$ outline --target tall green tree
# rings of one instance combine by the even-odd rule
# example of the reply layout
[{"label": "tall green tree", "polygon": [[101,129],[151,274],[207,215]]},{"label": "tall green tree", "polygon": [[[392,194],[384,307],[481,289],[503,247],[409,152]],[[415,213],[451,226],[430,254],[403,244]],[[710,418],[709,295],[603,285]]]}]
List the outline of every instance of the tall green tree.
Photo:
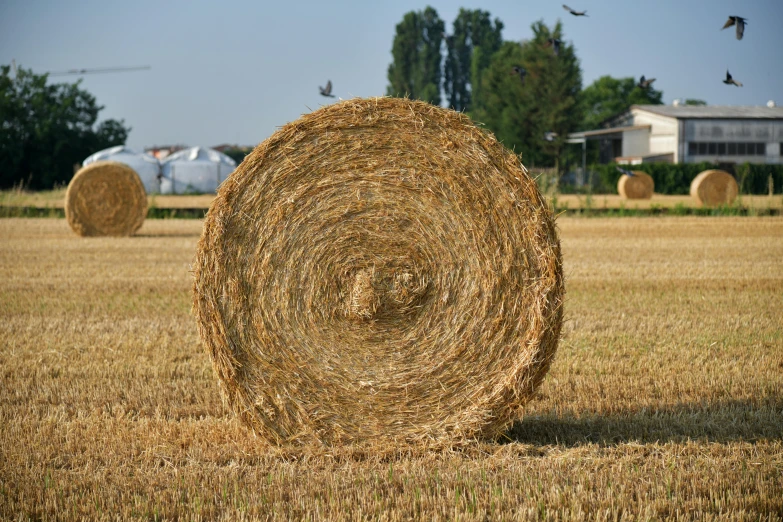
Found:
[{"label": "tall green tree", "polygon": [[461,9],[453,24],[453,33],[446,38],[447,52],[444,68],[444,90],[448,106],[458,111],[471,111],[472,91],[480,89],[481,75],[488,66],[492,55],[502,46],[502,34],[503,24],[499,19],[491,20],[489,12],[478,9],[474,10]]},{"label": "tall green tree", "polygon": [[94,95],[80,88],[80,82],[51,84],[47,83],[47,75],[37,75],[30,70],[19,67],[15,76],[11,76],[10,66],[1,66],[0,71],[0,187],[8,188],[21,183],[32,189],[45,189],[68,182],[73,175],[73,167],[93,152],[111,146],[124,144],[130,130],[123,121],[107,120],[95,126],[99,113],[104,107],[97,105]]},{"label": "tall green tree", "polygon": [[445,25],[434,8],[428,6],[424,11],[412,11],[405,14],[402,21],[397,25],[392,48],[393,60],[388,69],[388,81],[387,94],[391,96],[407,96],[439,105],[441,101],[441,47]]},{"label": "tall green tree", "polygon": [[607,75],[599,78],[582,91],[582,103],[585,116],[581,126],[582,130],[587,130],[599,128],[603,122],[612,117],[627,111],[633,104],[662,104],[663,93],[651,87],[644,89],[638,87],[636,79],[630,77],[622,78],[614,78]]},{"label": "tall green tree", "polygon": [[[487,125],[506,146],[519,153],[527,166],[558,166],[567,134],[575,130],[582,121],[581,106],[578,102],[581,89],[581,71],[573,45],[565,43],[560,21],[551,29],[539,21],[532,25],[534,37],[525,43],[505,42],[491,58],[481,80],[481,87],[474,99],[474,109],[471,116]],[[558,57],[548,43],[551,37],[561,41]],[[524,79],[514,72],[514,66],[527,70]]]}]

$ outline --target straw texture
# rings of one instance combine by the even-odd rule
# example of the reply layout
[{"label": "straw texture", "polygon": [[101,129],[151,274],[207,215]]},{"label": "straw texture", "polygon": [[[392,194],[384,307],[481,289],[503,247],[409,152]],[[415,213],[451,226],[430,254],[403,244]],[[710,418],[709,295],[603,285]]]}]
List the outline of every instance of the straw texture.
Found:
[{"label": "straw texture", "polygon": [[645,172],[637,171],[632,171],[635,176],[630,176],[623,174],[618,181],[617,189],[620,196],[626,199],[651,199],[654,193],[654,179]]},{"label": "straw texture", "polygon": [[419,101],[391,98],[352,99],[320,109],[286,125],[257,147],[222,185],[207,215],[194,266],[194,309],[200,334],[229,402],[241,420],[263,438],[276,444],[399,441],[430,444],[456,444],[477,438],[496,436],[518,417],[546,373],[555,353],[561,330],[564,291],[559,240],[552,215],[523,165],[488,133],[476,128],[467,116]]},{"label": "straw texture", "polygon": [[702,172],[693,179],[690,188],[690,195],[699,203],[704,206],[715,206],[727,204],[731,204],[736,198],[739,190],[738,185],[734,177],[730,174],[724,171],[718,170],[707,170]]},{"label": "straw texture", "polygon": [[68,223],[75,232],[82,236],[128,236],[134,234],[143,224],[147,211],[147,198],[143,184],[137,173],[127,165],[117,162],[99,161],[82,168],[74,176],[68,186],[65,199],[65,212]]}]

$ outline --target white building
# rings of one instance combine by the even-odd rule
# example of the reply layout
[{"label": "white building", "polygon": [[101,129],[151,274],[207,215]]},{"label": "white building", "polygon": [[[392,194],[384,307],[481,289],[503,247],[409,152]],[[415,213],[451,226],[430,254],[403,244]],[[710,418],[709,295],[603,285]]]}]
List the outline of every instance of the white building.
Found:
[{"label": "white building", "polygon": [[783,109],[771,102],[766,106],[702,106],[668,105],[634,105],[628,111],[609,120],[607,128],[569,134],[569,143],[584,143],[589,140],[599,140],[601,162],[607,163],[612,161],[623,164],[636,164],[652,162],[691,163],[699,162],[783,164]]},{"label": "white building", "polygon": [[201,147],[194,147],[170,154],[161,163],[162,167],[161,194],[204,193],[215,193],[218,186],[236,169],[236,162],[228,156],[212,149]]}]

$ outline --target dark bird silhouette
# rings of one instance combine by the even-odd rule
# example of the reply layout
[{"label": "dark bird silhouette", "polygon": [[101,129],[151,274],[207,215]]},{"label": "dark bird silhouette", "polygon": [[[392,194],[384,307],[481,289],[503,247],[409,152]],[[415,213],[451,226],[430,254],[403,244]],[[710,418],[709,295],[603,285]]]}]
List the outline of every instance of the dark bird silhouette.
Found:
[{"label": "dark bird silhouette", "polygon": [[645,79],[645,75],[642,75],[637,85],[639,87],[642,89],[648,89],[655,80],[655,78],[649,79]]},{"label": "dark bird silhouette", "polygon": [[617,165],[617,170],[623,174],[624,174],[630,177],[634,177],[636,175],[630,170],[624,169],[618,166]]},{"label": "dark bird silhouette", "polygon": [[557,138],[558,134],[554,132],[550,131],[544,134],[544,139],[549,142],[552,142]]},{"label": "dark bird silhouette", "polygon": [[742,17],[738,16],[729,16],[727,21],[722,28],[723,30],[736,24],[736,37],[739,41],[743,38],[746,19]]},{"label": "dark bird silhouette", "polygon": [[549,38],[546,44],[544,44],[548,47],[552,46],[553,50],[553,51],[556,56],[559,56],[561,41],[560,39],[554,38]]},{"label": "dark bird silhouette", "polygon": [[576,11],[564,4],[563,5],[562,7],[573,15],[576,16],[589,16],[586,14],[586,10],[584,11]]},{"label": "dark bird silhouette", "polygon": [[732,84],[741,88],[743,84],[733,79],[731,75],[727,69],[726,74],[726,78],[727,79],[723,80],[723,83],[727,84]]},{"label": "dark bird silhouette", "polygon": [[332,84],[330,80],[328,80],[326,86],[327,87],[320,87],[319,85],[319,90],[321,95],[327,97],[335,97],[331,92],[332,88]]},{"label": "dark bird silhouette", "polygon": [[523,83],[527,72],[525,69],[520,66],[513,66],[513,70],[512,75],[518,75]]}]

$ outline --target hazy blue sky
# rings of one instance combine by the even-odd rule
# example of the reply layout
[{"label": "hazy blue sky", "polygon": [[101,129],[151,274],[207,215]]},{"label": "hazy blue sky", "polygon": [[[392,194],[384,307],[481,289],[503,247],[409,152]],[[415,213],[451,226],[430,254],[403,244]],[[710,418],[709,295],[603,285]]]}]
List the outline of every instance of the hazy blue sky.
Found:
[{"label": "hazy blue sky", "polygon": [[[83,84],[105,108],[100,117],[122,119],[133,128],[128,143],[133,148],[172,143],[211,146],[227,142],[254,145],[271,135],[276,128],[332,100],[319,96],[317,87],[331,78],[336,96],[344,98],[384,95],[394,29],[406,11],[423,9],[428,2],[327,0],[317,2],[207,1],[128,1],[0,0],[0,64],[16,63],[37,72],[116,66],[151,65],[151,70],[125,73],[84,75]],[[541,19],[551,27],[559,18],[564,24],[565,39],[574,43],[586,86],[602,75],[655,77],[667,104],[676,98],[702,98],[715,105],[762,105],[772,98],[783,105],[783,0],[566,0],[573,9],[587,9],[589,17],[575,18],[561,8],[562,1],[501,0],[481,2],[429,1],[446,23],[448,33],[460,7],[485,9],[504,23],[504,40],[530,39],[532,22]],[[733,28],[720,30],[728,16],[737,14],[748,19],[744,40],[736,41]],[[726,86],[721,82],[727,68],[745,87]],[[65,76],[58,81],[76,81],[77,76]]]}]

